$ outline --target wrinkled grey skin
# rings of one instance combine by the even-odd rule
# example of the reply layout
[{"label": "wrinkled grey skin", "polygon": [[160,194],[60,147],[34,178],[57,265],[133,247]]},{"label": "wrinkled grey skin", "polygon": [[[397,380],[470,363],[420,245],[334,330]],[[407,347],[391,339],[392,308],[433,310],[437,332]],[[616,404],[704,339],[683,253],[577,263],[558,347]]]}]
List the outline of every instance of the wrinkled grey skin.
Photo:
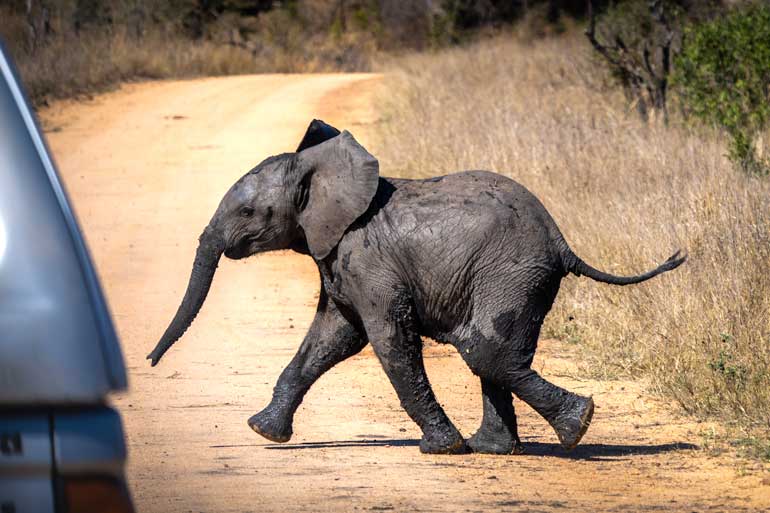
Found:
[{"label": "wrinkled grey skin", "polygon": [[[551,423],[564,447],[573,448],[587,429],[593,412],[593,401],[551,384],[531,369],[541,325],[555,298],[562,278],[571,273],[618,285],[640,282],[678,266],[686,259],[676,254],[655,270],[633,277],[616,277],[591,268],[572,252],[550,215],[531,193],[514,181],[491,172],[471,171],[425,180],[408,180],[379,177],[377,161],[350,136],[316,120],[312,123],[297,152],[267,159],[232,186],[201,236],[188,289],[174,319],[149,358],[153,366],[189,326],[204,301],[221,254],[236,259],[279,248],[290,248],[315,258],[322,282],[318,310],[302,345],[277,382],[270,404],[247,421],[254,431],[275,442],[290,440],[294,413],[311,385],[327,370],[360,351],[369,341],[407,412],[423,431],[420,449],[427,453],[457,453],[467,451],[507,454],[521,452],[511,391]],[[483,420],[478,432],[466,442],[435,399],[423,366],[421,336],[454,345],[482,384]]]}]

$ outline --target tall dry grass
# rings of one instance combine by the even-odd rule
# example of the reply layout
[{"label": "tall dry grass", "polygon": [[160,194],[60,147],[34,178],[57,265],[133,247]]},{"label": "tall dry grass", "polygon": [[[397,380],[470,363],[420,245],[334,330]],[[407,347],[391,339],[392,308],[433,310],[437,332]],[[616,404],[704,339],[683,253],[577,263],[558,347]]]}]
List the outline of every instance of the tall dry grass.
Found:
[{"label": "tall dry grass", "polygon": [[250,56],[239,49],[212,45],[208,43],[193,43],[174,37],[167,37],[161,34],[153,34],[141,41],[136,41],[122,33],[87,35],[79,38],[73,37],[59,38],[38,49],[34,56],[21,52],[14,52],[16,63],[29,95],[36,104],[48,98],[63,98],[102,91],[125,81],[148,79],[179,78],[245,73],[258,70]]},{"label": "tall dry grass", "polygon": [[770,432],[770,180],[741,175],[726,161],[724,141],[713,131],[640,124],[620,93],[610,88],[580,34],[525,45],[508,36],[432,55],[415,55],[391,63],[381,101],[383,115],[372,150],[380,158],[382,174],[423,178],[465,169],[491,169],[517,180],[537,195],[551,212],[576,253],[595,266],[617,274],[637,273],[658,264],[679,247],[689,252],[689,261],[677,270],[638,286],[622,287],[599,284],[585,278],[567,277],[543,333],[573,343],[583,355],[587,370],[598,376],[645,376],[652,390],[672,399],[688,412],[723,419],[756,437]]},{"label": "tall dry grass", "polygon": [[274,16],[269,19],[276,23],[259,43],[231,42],[225,35],[216,39],[192,40],[184,36],[176,25],[149,25],[142,37],[135,37],[129,27],[120,24],[87,30],[78,35],[63,27],[31,50],[24,18],[0,5],[0,37],[6,44],[16,63],[28,93],[34,103],[39,104],[50,98],[63,98],[99,92],[127,81],[149,79],[184,78],[259,73],[282,73],[369,70],[375,50],[373,43],[362,39],[362,34],[348,34],[335,38],[320,34],[305,33],[296,23]]}]

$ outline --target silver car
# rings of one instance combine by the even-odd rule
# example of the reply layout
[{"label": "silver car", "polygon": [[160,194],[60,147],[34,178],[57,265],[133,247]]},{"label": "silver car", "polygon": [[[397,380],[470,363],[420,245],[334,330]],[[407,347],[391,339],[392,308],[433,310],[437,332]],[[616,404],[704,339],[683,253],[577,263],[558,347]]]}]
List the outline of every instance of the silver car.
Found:
[{"label": "silver car", "polygon": [[0,42],[0,513],[95,512],[133,512],[124,474],[126,451],[120,415],[107,404],[108,393],[126,389],[127,379],[119,344],[99,282],[73,213],[42,136],[5,49]]}]

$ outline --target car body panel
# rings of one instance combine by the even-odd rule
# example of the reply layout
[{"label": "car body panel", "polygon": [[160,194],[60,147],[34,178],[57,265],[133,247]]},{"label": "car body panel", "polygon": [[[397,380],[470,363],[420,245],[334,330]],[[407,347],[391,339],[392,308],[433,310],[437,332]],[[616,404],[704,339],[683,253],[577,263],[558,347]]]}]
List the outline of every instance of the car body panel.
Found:
[{"label": "car body panel", "polygon": [[19,513],[134,511],[124,478],[126,448],[119,413],[105,404],[109,393],[127,388],[127,378],[119,343],[87,249],[39,128],[5,49],[0,41],[0,511]]},{"label": "car body panel", "polygon": [[0,413],[0,511],[33,512],[43,512],[54,511],[53,466],[49,415],[45,413],[19,412],[14,414]]},{"label": "car body panel", "polygon": [[4,49],[0,45],[0,405],[50,405],[100,403],[108,392],[127,388],[127,379],[119,343],[86,246],[35,119],[21,90],[15,73]]},{"label": "car body panel", "polygon": [[58,475],[107,475],[122,476],[124,462],[126,458],[126,449],[120,416],[115,410],[106,407],[97,409],[56,412],[53,416],[53,432],[54,452],[57,471]]}]

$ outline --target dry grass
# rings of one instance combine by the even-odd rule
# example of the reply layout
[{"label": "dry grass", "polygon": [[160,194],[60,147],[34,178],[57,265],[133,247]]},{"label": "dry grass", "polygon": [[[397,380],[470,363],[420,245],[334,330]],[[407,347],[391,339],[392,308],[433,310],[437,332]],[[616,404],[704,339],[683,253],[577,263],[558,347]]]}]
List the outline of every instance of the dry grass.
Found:
[{"label": "dry grass", "polygon": [[15,60],[29,95],[34,103],[39,104],[49,98],[63,98],[99,92],[126,81],[148,79],[179,78],[273,72],[279,73],[368,70],[374,47],[361,39],[358,33],[335,38],[307,34],[287,21],[274,31],[281,34],[268,34],[260,45],[250,44],[244,48],[228,44],[225,39],[193,41],[183,36],[173,27],[152,26],[142,38],[132,37],[128,28],[118,25],[108,30],[92,30],[77,36],[71,31],[60,30],[34,51],[30,52],[23,18],[0,7],[0,33]]},{"label": "dry grass", "polygon": [[500,38],[432,55],[417,55],[395,61],[382,98],[383,116],[372,151],[380,158],[383,174],[422,178],[464,169],[491,169],[515,179],[535,193],[551,212],[576,253],[597,267],[619,274],[638,272],[658,264],[679,247],[689,252],[689,260],[682,268],[638,286],[620,287],[599,284],[585,278],[567,277],[543,333],[575,344],[585,358],[586,369],[599,377],[626,375],[647,377],[652,390],[675,400],[686,412],[719,418],[762,441],[770,429],[770,181],[739,175],[725,158],[725,143],[717,134],[681,127],[643,126],[628,108],[621,94],[607,88],[603,72],[592,63],[589,51],[581,35],[570,35],[525,46],[512,38]]},{"label": "dry grass", "polygon": [[132,80],[231,74],[248,72],[255,68],[248,54],[236,48],[218,47],[206,43],[196,44],[155,34],[138,43],[121,34],[100,34],[82,37],[58,39],[39,49],[34,56],[16,52],[16,62],[28,92],[34,103],[38,103],[46,98],[61,98],[97,92],[122,82]]}]

